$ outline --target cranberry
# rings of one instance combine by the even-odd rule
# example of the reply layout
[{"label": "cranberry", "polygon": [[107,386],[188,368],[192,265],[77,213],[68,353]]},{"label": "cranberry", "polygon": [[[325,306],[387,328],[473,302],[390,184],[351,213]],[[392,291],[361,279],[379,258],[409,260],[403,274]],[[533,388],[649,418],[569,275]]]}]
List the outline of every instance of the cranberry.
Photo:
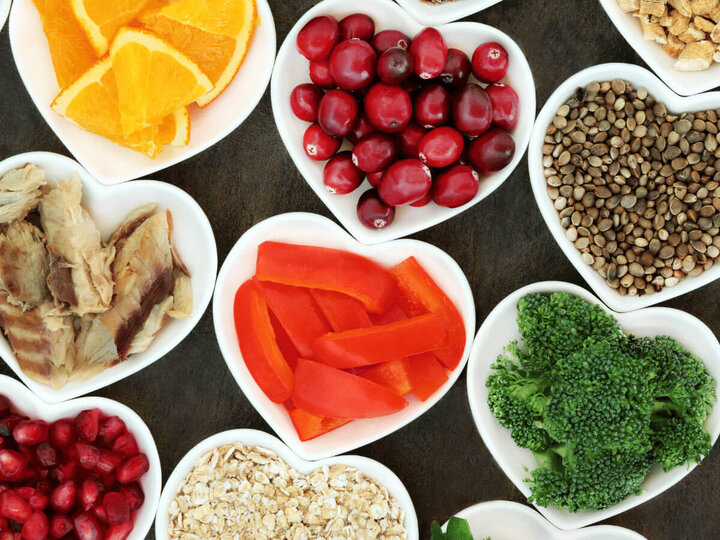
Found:
[{"label": "cranberry", "polygon": [[69,534],[73,528],[72,520],[68,516],[61,514],[53,514],[50,518],[50,537],[54,539],[59,539]]},{"label": "cranberry", "polygon": [[451,208],[455,208],[464,205],[474,198],[478,191],[479,185],[479,175],[475,170],[466,165],[459,164],[454,166],[440,174],[435,180],[431,189],[432,200],[438,205]]},{"label": "cranberry", "polygon": [[471,71],[471,63],[469,58],[463,51],[453,48],[449,48],[445,66],[441,75],[441,79],[444,84],[450,88],[457,90],[466,85]]},{"label": "cranberry", "polygon": [[77,489],[74,481],[71,480],[60,484],[54,489],[50,495],[50,505],[56,512],[67,513],[74,508],[75,505]]},{"label": "cranberry", "polygon": [[352,161],[359,169],[367,173],[385,170],[391,163],[397,159],[397,145],[394,138],[390,135],[379,133],[374,133],[362,139],[353,147],[352,154]]},{"label": "cranberry", "polygon": [[48,495],[42,492],[36,490],[27,500],[33,510],[44,510],[47,508],[49,501]]},{"label": "cranberry", "polygon": [[358,120],[359,110],[358,105],[354,98],[348,93],[342,90],[335,89],[328,92],[321,98],[318,110],[318,124],[330,135],[340,137],[347,135]]},{"label": "cranberry", "polygon": [[49,521],[47,515],[43,512],[39,511],[35,511],[25,523],[22,529],[22,540],[43,540],[47,538],[49,531]]},{"label": "cranberry", "polygon": [[447,61],[448,49],[442,34],[434,28],[426,28],[416,35],[409,47],[413,65],[413,70],[421,79],[431,79],[441,75]]},{"label": "cranberry", "polygon": [[475,137],[486,131],[491,126],[493,115],[493,111],[491,102],[486,91],[478,85],[474,84],[469,84],[459,91],[453,104],[453,109],[454,121],[457,128],[468,136]]},{"label": "cranberry", "polygon": [[0,449],[0,480],[5,481],[20,481],[27,469],[27,461],[25,457],[18,452],[10,449]]},{"label": "cranberry", "polygon": [[19,445],[33,446],[48,440],[49,434],[49,427],[47,423],[41,420],[22,420],[17,424],[13,430],[13,437]]},{"label": "cranberry", "polygon": [[409,52],[405,49],[398,47],[391,47],[383,52],[378,59],[377,68],[377,74],[381,81],[388,84],[399,84],[408,78],[412,73],[411,61]]},{"label": "cranberry", "polygon": [[140,487],[137,483],[133,483],[128,485],[124,485],[120,487],[120,493],[122,493],[128,501],[131,511],[134,511],[141,507],[144,501],[144,493]]},{"label": "cranberry", "polygon": [[370,89],[364,99],[365,112],[371,124],[379,130],[388,133],[395,133],[401,131],[410,121],[412,114],[412,102],[408,93],[400,87],[388,85],[384,83],[376,83]]},{"label": "cranberry", "polygon": [[96,519],[90,512],[83,512],[75,516],[73,521],[75,532],[79,540],[99,540],[103,537],[101,528]]},{"label": "cranberry", "polygon": [[[306,154],[313,160],[323,161],[328,159],[337,152],[341,144],[341,140],[329,135],[316,123],[308,127],[304,134],[303,140],[303,144]],[[112,448],[115,449],[115,443]],[[122,439],[122,436],[117,439]]]},{"label": "cranberry", "polygon": [[419,154],[419,159],[430,167],[441,168],[449,166],[456,162],[460,157],[462,153],[464,145],[464,139],[461,133],[452,127],[444,126],[432,130],[425,135],[420,141],[418,146]]},{"label": "cranberry", "polygon": [[77,415],[74,421],[74,425],[77,436],[81,440],[92,442],[96,439],[99,431],[99,424],[101,416],[101,412],[98,408],[83,411]]},{"label": "cranberry", "polygon": [[369,228],[379,230],[389,225],[393,222],[395,214],[395,209],[381,200],[376,189],[373,188],[363,193],[359,199],[357,205],[357,213],[358,217],[363,224]]},{"label": "cranberry", "polygon": [[[126,456],[134,454],[138,452],[138,446],[134,437],[131,432],[126,432],[126,433],[118,437],[113,444],[112,451]],[[321,129],[319,130],[324,133]]]},{"label": "cranberry", "polygon": [[332,78],[339,87],[346,90],[357,90],[368,86],[375,77],[377,56],[372,47],[364,41],[354,39],[340,42],[331,53],[330,60],[330,70]]},{"label": "cranberry", "polygon": [[85,510],[89,510],[95,507],[100,502],[101,498],[105,491],[105,485],[97,476],[88,476],[82,483],[79,492],[79,496],[78,496],[80,503]]},{"label": "cranberry", "polygon": [[336,86],[330,71],[330,64],[329,60],[317,60],[315,61],[311,61],[309,67],[309,72],[311,81],[322,88],[332,88]]},{"label": "cranberry", "polygon": [[494,83],[500,81],[506,74],[508,69],[509,59],[507,51],[499,43],[493,42],[488,42],[477,47],[472,56],[472,71],[476,78],[482,82],[487,83]]},{"label": "cranberry", "polygon": [[355,190],[362,182],[365,176],[363,172],[353,164],[351,151],[344,151],[337,154],[330,159],[325,166],[323,174],[323,178],[324,184],[330,193],[339,194],[346,194]]},{"label": "cranberry", "polygon": [[353,144],[357,144],[358,141],[364,137],[376,131],[375,129],[369,121],[364,113],[361,114],[357,122],[353,128],[347,136],[348,140]]},{"label": "cranberry", "polygon": [[371,186],[375,187],[379,186],[381,180],[384,173],[384,171],[376,171],[378,172],[367,173],[367,179]]},{"label": "cranberry", "polygon": [[42,468],[51,468],[58,464],[58,456],[57,452],[50,442],[43,442],[34,449],[35,453],[35,458]]},{"label": "cranberry", "polygon": [[358,39],[368,41],[373,37],[375,30],[375,25],[373,20],[368,15],[361,13],[356,13],[347,16],[341,20],[339,24],[341,40]]},{"label": "cranberry", "polygon": [[430,203],[431,201],[430,193],[428,192],[415,202],[411,203],[410,204],[411,207],[423,207]]},{"label": "cranberry", "polygon": [[12,408],[12,404],[10,400],[6,396],[2,395],[0,395],[0,416],[4,416],[6,415],[10,412]]},{"label": "cranberry", "polygon": [[117,477],[117,481],[122,484],[128,484],[138,481],[149,469],[149,462],[147,458],[144,454],[140,453],[126,459],[116,470]]},{"label": "cranberry", "polygon": [[472,164],[478,171],[485,175],[499,171],[509,164],[513,157],[515,150],[515,146],[513,138],[506,132],[497,128],[493,128],[480,136],[470,144],[469,157]]},{"label": "cranberry", "polygon": [[54,446],[62,449],[66,448],[75,441],[75,433],[72,421],[68,419],[64,419],[54,422],[50,427],[50,440]]},{"label": "cranberry", "polygon": [[441,84],[432,84],[421,89],[414,99],[414,108],[415,120],[420,124],[426,127],[435,127],[446,123],[450,120],[451,98],[449,93]]},{"label": "cranberry", "polygon": [[10,489],[8,489],[0,493],[0,514],[1,516],[17,523],[24,523],[29,519],[32,514],[32,508],[27,501]]},{"label": "cranberry", "polygon": [[290,104],[294,114],[301,120],[314,123],[317,119],[318,106],[323,94],[322,90],[318,85],[309,83],[297,85],[290,94]]},{"label": "cranberry", "polygon": [[125,522],[117,525],[111,525],[107,530],[105,536],[105,540],[124,540],[128,537],[134,526],[133,521],[129,519]]},{"label": "cranberry", "polygon": [[338,42],[340,38],[340,30],[339,25],[335,19],[329,16],[321,16],[311,19],[299,32],[296,41],[297,50],[305,57],[309,60],[320,60],[327,59]]},{"label": "cranberry", "polygon": [[414,95],[425,87],[428,81],[424,81],[415,75],[413,74],[401,84],[402,88],[408,92],[411,96],[415,96]]},{"label": "cranberry", "polygon": [[384,174],[378,190],[381,199],[392,206],[405,205],[416,201],[428,192],[431,186],[432,178],[430,169],[418,159],[403,159],[390,166]]},{"label": "cranberry", "polygon": [[513,130],[517,124],[519,112],[519,98],[516,92],[508,85],[501,83],[496,83],[487,87],[486,91],[491,102],[493,110],[493,121],[494,125],[506,130]]},{"label": "cranberry", "polygon": [[419,153],[418,146],[420,141],[427,132],[427,129],[411,121],[398,135],[398,139],[400,151],[400,156],[404,158],[419,158]]},{"label": "cranberry", "polygon": [[396,30],[383,30],[375,35],[372,39],[371,43],[379,55],[390,47],[399,47],[407,50],[411,42],[409,37],[401,32]]}]

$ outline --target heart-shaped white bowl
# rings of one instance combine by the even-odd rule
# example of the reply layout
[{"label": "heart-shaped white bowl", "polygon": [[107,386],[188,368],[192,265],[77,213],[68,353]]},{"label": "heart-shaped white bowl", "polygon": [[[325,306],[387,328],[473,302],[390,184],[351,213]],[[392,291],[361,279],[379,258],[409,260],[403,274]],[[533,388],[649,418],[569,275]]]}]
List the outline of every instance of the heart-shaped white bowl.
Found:
[{"label": "heart-shaped white bowl", "polygon": [[615,0],[599,0],[611,20],[621,34],[637,53],[669,87],[679,94],[685,96],[693,95],[713,89],[720,86],[720,64],[714,62],[708,70],[693,72],[676,71],[674,67],[676,60],[664,52],[662,45],[655,42],[643,39],[643,34],[639,20],[630,13],[626,13],[620,8]]},{"label": "heart-shaped white bowl", "polygon": [[[492,538],[492,540],[514,540],[518,539],[529,540],[647,540],[643,536],[633,531],[621,527],[605,525],[590,527],[575,531],[564,531],[548,523],[540,514],[523,504],[507,501],[498,500],[480,503],[465,509],[458,513],[457,517],[468,520],[474,538],[479,539]],[[447,523],[442,528],[446,531]]]},{"label": "heart-shaped white bowl", "polygon": [[118,364],[85,381],[69,383],[59,389],[53,389],[26,376],[17,363],[11,348],[4,336],[0,336],[0,356],[26,385],[44,401],[54,403],[70,399],[102,388],[120,380],[146,367],[165,355],[182,341],[196,325],[205,311],[211,299],[217,270],[217,256],[215,240],[209,221],[199,205],[187,193],[172,185],[163,182],[143,180],[124,185],[104,186],[98,182],[76,162],[64,156],[46,152],[30,152],[11,157],[0,162],[0,176],[13,169],[21,167],[28,163],[34,163],[43,169],[49,183],[70,179],[77,173],[83,181],[83,205],[94,219],[103,238],[107,239],[130,211],[146,203],[156,202],[159,209],[167,209],[172,212],[174,229],[173,238],[177,251],[190,271],[193,291],[193,312],[189,319],[171,319],[153,341],[145,352],[131,356],[127,361]]},{"label": "heart-shaped white bowl", "polygon": [[[244,394],[280,438],[300,457],[311,461],[347,452],[386,436],[411,422],[424,413],[443,397],[457,379],[462,371],[469,353],[475,321],[475,312],[472,292],[462,270],[450,256],[430,244],[413,240],[400,240],[376,246],[365,246],[359,243],[329,219],[311,213],[289,213],[272,217],[253,226],[241,237],[230,252],[219,273],[213,305],[213,316],[216,334],[221,351],[231,372]],[[458,308],[466,328],[466,341],[462,362],[449,376],[449,380],[425,403],[410,395],[408,407],[397,413],[379,418],[357,420],[309,441],[300,441],[285,407],[269,400],[255,382],[245,364],[240,351],[234,325],[233,306],[235,294],[240,285],[255,274],[255,269],[258,245],[267,240],[280,241],[348,250],[371,258],[385,267],[392,266],[413,255],[433,278]]]},{"label": "heart-shaped white bowl", "polygon": [[428,0],[397,0],[398,4],[404,8],[415,20],[424,25],[429,26],[444,24],[463,18],[488,8],[498,3],[503,0],[446,0],[441,3],[433,3]]},{"label": "heart-shaped white bowl", "polygon": [[[511,341],[520,339],[516,321],[518,299],[529,293],[569,292],[601,307],[616,317],[624,330],[638,336],[666,335],[675,338],[703,362],[714,379],[720,382],[720,344],[710,329],[698,319],[680,310],[655,307],[629,313],[617,313],[605,308],[597,298],[581,287],[563,282],[540,282],[519,289],[501,301],[483,322],[473,344],[468,367],[468,392],[471,411],[481,437],[501,469],[526,497],[530,495],[529,485],[524,481],[537,464],[531,451],[517,446],[511,438],[510,431],[500,426],[487,405],[488,390],[485,383],[492,372],[491,366]],[[677,467],[666,474],[658,465],[653,467],[643,483],[643,494],[630,496],[620,503],[601,511],[584,511],[572,513],[552,507],[535,506],[552,524],[564,530],[575,529],[607,519],[650,500],[678,482],[698,465],[693,464],[687,467]],[[705,424],[714,444],[720,433],[720,408],[716,403]]]},{"label": "heart-shaped white bowl", "polygon": [[532,189],[541,213],[555,240],[576,269],[604,303],[614,310],[622,312],[639,309],[674,298],[705,285],[720,277],[720,264],[696,277],[688,277],[671,288],[666,287],[662,291],[642,296],[622,296],[614,289],[590,266],[581,261],[581,254],[567,238],[553,203],[548,194],[542,163],[542,146],[547,127],[551,124],[557,110],[577,90],[594,81],[607,81],[619,78],[629,81],[636,87],[644,87],[660,102],[665,103],[669,111],[680,112],[714,109],[720,106],[720,92],[709,93],[688,97],[680,97],[661,82],[657,77],[647,70],[634,65],[615,63],[594,66],[579,72],[568,79],[552,94],[539,114],[534,128],[528,149],[528,164]]},{"label": "heart-shaped white bowl", "polygon": [[245,60],[231,83],[219,97],[204,109],[191,105],[191,138],[188,146],[167,146],[157,158],[153,159],[84,130],[54,112],[50,106],[59,91],[53,68],[47,41],[43,32],[40,18],[32,0],[17,0],[13,3],[9,27],[12,53],[20,75],[31,98],[49,126],[78,161],[96,178],[104,184],[114,184],[145,176],[185,160],[212,146],[235,130],[252,112],[264,93],[270,78],[276,50],[276,37],[273,17],[267,0],[256,0],[260,22],[251,41]]},{"label": "heart-shaped white bowl", "polygon": [[356,238],[366,244],[374,244],[406,236],[437,224],[458,214],[478,203],[500,186],[516,167],[522,158],[532,130],[535,111],[535,88],[531,70],[520,48],[509,36],[494,28],[474,22],[452,23],[438,28],[443,34],[449,47],[459,48],[471,56],[475,48],[483,42],[497,41],[507,49],[510,59],[510,67],[506,81],[518,92],[520,99],[520,116],[518,124],[512,133],[516,146],[516,151],[512,161],[503,170],[482,179],[477,195],[465,205],[454,209],[441,207],[432,203],[420,208],[398,207],[392,224],[381,230],[371,230],[361,223],[357,216],[356,207],[359,196],[371,186],[366,181],[350,195],[334,195],[328,192],[323,183],[323,170],[326,163],[312,160],[305,153],[302,142],[304,131],[310,125],[294,116],[289,102],[290,94],[298,84],[310,82],[308,71],[309,62],[296,51],[296,40],[298,32],[310,19],[320,15],[330,15],[340,19],[349,14],[359,12],[368,14],[375,22],[377,32],[386,29],[398,29],[413,38],[423,27],[411,18],[396,4],[390,0],[365,0],[358,5],[344,0],[323,0],[304,14],[289,33],[279,51],[271,84],[271,96],[273,112],[278,130],[295,164],[310,186],[346,229]]},{"label": "heart-shaped white bowl", "polygon": [[7,396],[11,401],[16,409],[32,418],[39,418],[51,422],[62,418],[73,417],[85,409],[98,408],[106,415],[116,415],[124,421],[129,432],[133,434],[137,441],[139,449],[147,456],[149,463],[149,471],[139,480],[145,496],[144,504],[134,515],[135,521],[134,530],[129,534],[128,540],[142,540],[150,529],[155,515],[162,487],[162,476],[159,455],[152,434],[141,418],[131,409],[117,401],[98,397],[85,397],[57,404],[49,404],[39,399],[19,382],[9,377],[0,375],[0,394]]},{"label": "heart-shaped white bowl", "polygon": [[199,443],[188,452],[178,464],[168,479],[162,492],[155,522],[155,539],[160,540],[168,540],[169,505],[176,495],[178,487],[202,456],[220,446],[239,442],[247,446],[259,446],[274,452],[289,465],[304,474],[308,474],[318,468],[326,465],[343,464],[352,466],[385,487],[401,506],[405,513],[407,536],[408,540],[415,540],[419,538],[417,518],[412,501],[403,483],[389,468],[374,460],[360,456],[346,455],[327,459],[317,462],[307,461],[298,457],[288,447],[275,437],[264,432],[250,429],[236,429],[215,434]]},{"label": "heart-shaped white bowl", "polygon": [[11,0],[0,0],[0,31],[3,28],[8,16],[10,10],[11,4]]}]

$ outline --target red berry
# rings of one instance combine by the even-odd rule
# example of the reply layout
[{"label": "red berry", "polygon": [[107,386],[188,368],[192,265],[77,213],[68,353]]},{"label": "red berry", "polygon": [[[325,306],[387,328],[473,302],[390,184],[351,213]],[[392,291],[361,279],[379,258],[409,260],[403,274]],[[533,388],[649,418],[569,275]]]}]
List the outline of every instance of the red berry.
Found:
[{"label": "red berry", "polygon": [[79,500],[84,510],[90,510],[100,503],[101,498],[105,491],[105,485],[97,476],[88,476],[82,483],[79,492]]},{"label": "red berry", "polygon": [[365,114],[372,125],[379,130],[388,133],[396,133],[402,130],[409,122],[412,116],[412,102],[408,93],[398,86],[393,86],[382,83],[376,83],[370,89],[364,99]]},{"label": "red berry", "polygon": [[311,61],[309,67],[309,72],[311,81],[322,88],[332,88],[336,86],[331,74],[329,60],[318,60],[314,61]]},{"label": "red berry", "polygon": [[107,521],[110,525],[117,525],[128,521],[130,517],[130,509],[128,501],[121,493],[115,492],[109,492],[104,495],[103,500],[103,504]]},{"label": "red berry", "polygon": [[25,523],[23,526],[21,534],[23,540],[44,540],[47,538],[49,531],[49,521],[47,515],[43,512],[39,511],[35,511]]},{"label": "red berry", "polygon": [[376,131],[372,124],[368,121],[367,116],[363,113],[361,113],[359,118],[355,125],[351,131],[347,136],[348,140],[353,144],[357,144],[358,141],[368,135]]},{"label": "red berry", "polygon": [[347,16],[341,20],[339,24],[340,30],[340,40],[357,39],[368,41],[373,37],[375,29],[374,21],[368,15],[361,13],[356,13]]},{"label": "red berry", "polygon": [[73,521],[75,532],[79,540],[99,540],[103,537],[101,528],[94,515],[88,512],[83,512],[74,517]]},{"label": "red berry", "polygon": [[343,137],[349,133],[358,120],[359,114],[359,108],[357,103],[353,96],[342,90],[335,89],[328,92],[320,99],[317,122],[330,136]]},{"label": "red berry", "polygon": [[14,413],[10,413],[4,417],[0,421],[0,436],[7,437],[12,436],[12,431],[20,421],[27,419],[27,417]]},{"label": "red berry", "polygon": [[58,453],[50,442],[43,442],[34,449],[36,459],[42,468],[51,468],[58,464]]},{"label": "red berry", "polygon": [[99,458],[95,468],[96,471],[102,474],[107,474],[115,470],[122,461],[124,456],[110,450],[104,449],[99,449]]},{"label": "red berry", "polygon": [[387,84],[399,84],[406,80],[412,73],[412,69],[410,53],[406,49],[399,47],[391,47],[383,52],[378,59],[377,66],[377,74],[381,81]]},{"label": "red berry", "polygon": [[121,524],[115,525],[110,526],[107,530],[105,536],[105,540],[125,540],[133,529],[134,525],[130,519],[125,522]]},{"label": "red berry", "polygon": [[426,193],[426,194],[416,201],[410,204],[411,207],[421,207],[425,206],[431,202],[430,192]]},{"label": "red berry", "polygon": [[27,461],[23,455],[16,451],[8,449],[0,449],[0,481],[17,481],[21,480],[25,473],[27,468]]},{"label": "red berry", "polygon": [[77,489],[74,481],[71,480],[58,485],[50,495],[50,506],[56,511],[62,513],[67,513],[74,508],[76,500]]},{"label": "red berry", "polygon": [[375,172],[367,173],[367,179],[371,186],[376,187],[379,185],[381,180],[384,173],[384,171],[379,171]]},{"label": "red berry", "polygon": [[33,510],[45,510],[49,503],[49,496],[42,492],[36,490],[27,500]]},{"label": "red berry", "polygon": [[11,521],[22,524],[26,522],[33,513],[32,508],[27,501],[13,491],[8,489],[0,493],[0,515]]},{"label": "red berry", "polygon": [[99,431],[99,424],[102,414],[99,409],[96,408],[80,412],[74,420],[74,425],[77,436],[81,440],[92,442],[96,439]]},{"label": "red berry", "polygon": [[358,90],[368,86],[375,77],[377,56],[374,50],[367,42],[355,39],[340,42],[333,51],[330,58],[330,70],[332,78],[341,89],[348,90]]},{"label": "red berry", "polygon": [[493,124],[496,126],[506,130],[513,130],[517,124],[519,113],[519,98],[517,93],[508,85],[501,83],[496,83],[489,86],[485,89],[491,102],[493,111]]},{"label": "red berry", "polygon": [[381,199],[391,206],[396,206],[408,204],[417,201],[429,191],[432,181],[432,175],[430,169],[418,159],[403,159],[390,166],[384,174],[378,190]]},{"label": "red berry", "polygon": [[323,94],[322,90],[317,84],[305,83],[295,87],[291,93],[290,98],[290,104],[294,114],[301,120],[309,122],[315,122],[317,118],[318,106]]},{"label": "red berry", "polygon": [[464,205],[473,199],[478,192],[479,184],[479,175],[475,170],[466,165],[459,164],[454,166],[440,174],[435,180],[431,189],[432,200],[438,205],[451,208],[455,208]]},{"label": "red berry", "polygon": [[28,446],[33,446],[48,440],[49,434],[49,427],[47,423],[41,420],[22,420],[17,424],[13,430],[13,438],[20,444]]},{"label": "red berry", "polygon": [[426,28],[417,34],[410,45],[409,50],[412,58],[413,70],[421,79],[432,79],[441,75],[447,61],[448,49],[442,34],[434,28]]},{"label": "red berry", "polygon": [[395,209],[391,206],[381,200],[376,189],[370,189],[362,194],[357,203],[357,213],[358,217],[363,224],[369,228],[379,230],[389,225],[394,221]]},{"label": "red berry", "polygon": [[515,150],[515,146],[513,138],[506,132],[497,128],[493,128],[480,136],[471,143],[469,150],[469,158],[473,166],[481,173],[485,175],[499,171],[509,164],[513,157]]},{"label": "red berry", "polygon": [[140,486],[136,482],[131,484],[121,486],[119,491],[123,494],[128,501],[131,511],[134,511],[141,507],[144,502],[144,494]]},{"label": "red berry", "polygon": [[442,82],[447,86],[453,89],[459,89],[466,85],[471,71],[471,62],[467,55],[462,51],[458,49],[450,48],[448,54],[445,66],[441,75]]},{"label": "red berry", "polygon": [[90,470],[95,468],[98,463],[100,457],[100,453],[98,448],[92,444],[80,442],[75,442],[71,448],[69,453],[78,463],[83,469]]},{"label": "red berry", "polygon": [[299,31],[296,41],[297,50],[305,57],[309,60],[320,60],[327,59],[340,38],[340,31],[339,26],[336,20],[329,16],[320,16],[312,19]]},{"label": "red berry", "polygon": [[35,490],[32,486],[26,485],[15,488],[14,492],[27,501],[35,492]]},{"label": "red berry", "polygon": [[472,58],[472,71],[476,78],[482,82],[487,83],[494,83],[500,81],[506,74],[508,69],[509,61],[508,53],[499,43],[493,42],[489,42],[478,46],[474,52]]},{"label": "red berry", "polygon": [[365,174],[353,164],[351,151],[344,151],[335,155],[326,163],[323,174],[323,178],[324,184],[330,193],[339,194],[346,194],[355,190],[363,181]]},{"label": "red berry", "polygon": [[117,481],[122,484],[128,484],[138,481],[149,469],[149,462],[147,458],[144,454],[140,453],[128,458],[116,469]]},{"label": "red berry", "polygon": [[50,518],[50,537],[54,539],[59,539],[69,534],[73,528],[73,522],[68,516],[61,514],[53,514]]},{"label": "red berry", "polygon": [[455,125],[459,130],[469,136],[474,137],[479,135],[484,132],[490,127],[493,117],[493,110],[491,102],[486,91],[478,85],[474,84],[469,84],[459,91],[453,104],[453,114]]},{"label": "red berry", "polygon": [[447,126],[443,126],[432,130],[425,135],[421,140],[418,147],[419,153],[419,159],[430,167],[441,168],[449,166],[456,162],[460,157],[462,153],[464,145],[464,139],[461,133],[455,129]]},{"label": "red berry", "polygon": [[431,84],[421,89],[414,98],[414,110],[415,120],[421,125],[427,127],[436,127],[447,123],[450,119],[451,101],[451,97],[448,91],[440,84]]},{"label": "red berry", "polygon": [[400,152],[400,156],[404,158],[419,158],[419,153],[418,146],[420,141],[427,132],[427,129],[411,121],[398,135],[398,140]]},{"label": "red berry", "polygon": [[131,432],[126,432],[126,433],[118,437],[113,444],[112,451],[126,456],[134,454],[138,452],[138,446],[136,441],[134,437]]},{"label": "red berry", "polygon": [[367,173],[385,170],[392,162],[396,160],[398,151],[396,142],[392,136],[382,133],[374,133],[362,139],[353,147],[352,154],[352,161],[359,169]]},{"label": "red berry", "polygon": [[371,43],[379,55],[391,47],[399,47],[404,49],[408,49],[410,42],[410,38],[406,35],[396,30],[383,30],[375,35],[372,39]]},{"label": "red berry", "polygon": [[75,478],[77,474],[77,470],[78,466],[75,461],[69,461],[51,470],[50,476],[55,482],[59,483],[63,483]]},{"label": "red berry", "polygon": [[[303,145],[306,153],[312,160],[323,161],[328,159],[337,152],[341,144],[341,140],[329,135],[316,123],[309,126],[305,132],[303,140]],[[115,450],[115,444],[112,449]]]},{"label": "red berry", "polygon": [[68,419],[62,419],[53,423],[50,427],[50,440],[55,447],[63,449],[66,448],[76,440],[75,432],[72,421]]}]

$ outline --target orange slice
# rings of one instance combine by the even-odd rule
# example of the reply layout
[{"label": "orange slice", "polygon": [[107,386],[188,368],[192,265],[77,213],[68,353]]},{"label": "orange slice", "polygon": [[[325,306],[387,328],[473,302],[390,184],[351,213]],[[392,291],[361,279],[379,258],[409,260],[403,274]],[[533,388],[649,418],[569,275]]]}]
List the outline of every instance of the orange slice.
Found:
[{"label": "orange slice", "polygon": [[189,104],[212,89],[212,83],[199,67],[190,59],[167,42],[147,31],[126,27],[119,31],[110,48],[110,56],[117,86],[121,128],[125,136],[160,122],[167,115]]},{"label": "orange slice", "polygon": [[90,68],[97,59],[93,48],[87,39],[75,17],[69,0],[33,0],[42,21],[43,29],[47,39],[56,76],[59,86],[63,88],[74,81]]},{"label": "orange slice", "polygon": [[108,51],[110,43],[120,28],[132,21],[150,1],[148,0],[70,0],[76,18],[99,57]]},{"label": "orange slice", "polygon": [[255,0],[180,0],[142,14],[139,20],[145,27],[166,40],[193,60],[208,76],[214,85],[213,89],[196,100],[199,106],[204,107],[224,91],[236,74],[244,60],[257,22],[257,11]]},{"label": "orange slice", "polygon": [[187,108],[182,108],[169,115],[158,125],[151,126],[126,137],[122,134],[115,79],[110,58],[106,56],[98,62],[75,82],[62,90],[51,105],[53,110],[80,126],[89,131],[103,136],[115,142],[143,153],[149,157],[156,157],[162,150],[164,144],[188,144],[190,131],[190,120]]}]

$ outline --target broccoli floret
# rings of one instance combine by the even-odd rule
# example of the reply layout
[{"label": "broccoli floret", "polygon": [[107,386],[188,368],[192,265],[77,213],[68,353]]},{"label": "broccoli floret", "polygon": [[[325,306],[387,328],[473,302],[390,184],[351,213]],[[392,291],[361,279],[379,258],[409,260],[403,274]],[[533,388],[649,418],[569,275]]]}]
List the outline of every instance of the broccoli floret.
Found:
[{"label": "broccoli floret", "polygon": [[673,417],[666,419],[662,419],[655,417],[652,423],[654,431],[653,437],[654,447],[652,453],[654,460],[661,464],[666,472],[678,466],[692,462],[698,462],[709,453],[712,445],[710,436],[701,423],[687,418]]}]

